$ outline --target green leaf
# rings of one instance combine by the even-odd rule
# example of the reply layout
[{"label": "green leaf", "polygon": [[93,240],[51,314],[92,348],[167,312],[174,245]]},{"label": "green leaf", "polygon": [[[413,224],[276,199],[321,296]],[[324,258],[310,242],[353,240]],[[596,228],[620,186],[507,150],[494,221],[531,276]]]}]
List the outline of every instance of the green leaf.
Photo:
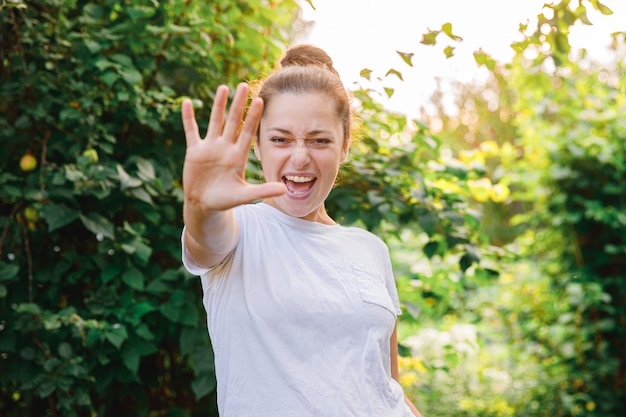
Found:
[{"label": "green leaf", "polygon": [[128,188],[133,188],[142,185],[142,181],[139,178],[131,177],[119,163],[117,166],[117,173],[120,180],[121,187],[122,191]]},{"label": "green leaf", "polygon": [[72,222],[78,218],[81,212],[72,209],[62,204],[49,203],[42,206],[40,210],[43,218],[48,225],[48,231],[51,232],[60,228]]},{"label": "green leaf", "polygon": [[413,67],[412,59],[414,55],[414,53],[409,53],[398,51],[395,52],[402,58],[402,59],[405,63],[411,67]]},{"label": "green leaf", "polygon": [[140,361],[140,357],[132,351],[125,349],[122,354],[122,360],[127,369],[131,371],[132,374],[136,374],[139,366]]},{"label": "green leaf", "polygon": [[162,305],[159,310],[167,318],[174,323],[177,323],[189,326],[197,326],[199,316],[197,307],[193,304],[188,302],[177,306],[175,302],[170,302],[170,303]]},{"label": "green leaf", "polygon": [[146,203],[153,205],[154,203],[151,196],[150,195],[145,189],[141,188],[134,188],[130,190],[130,194],[137,199]]},{"label": "green leaf", "polygon": [[149,261],[153,251],[153,249],[142,241],[138,239],[132,242],[135,250],[134,254],[138,263],[139,263],[143,266],[147,265]]},{"label": "green leaf", "polygon": [[198,376],[204,374],[213,374],[214,368],[214,355],[212,349],[209,345],[205,345],[195,348],[191,355],[190,359],[193,366],[194,373]]},{"label": "green leaf", "polygon": [[465,249],[465,253],[470,261],[473,262],[478,262],[480,261],[482,256],[481,255],[480,250],[477,246],[470,244],[466,244],[464,248]]},{"label": "green leaf", "polygon": [[32,361],[36,357],[36,353],[34,349],[30,347],[27,347],[20,349],[19,353],[20,357],[28,361]]},{"label": "green leaf", "polygon": [[438,222],[438,218],[436,214],[432,212],[428,211],[423,211],[425,212],[420,213],[418,217],[418,222],[420,226],[425,233],[431,236],[435,233],[437,224]]},{"label": "green leaf", "polygon": [[73,164],[69,164],[65,166],[65,176],[68,181],[73,182],[82,182],[86,180],[85,174],[75,165]]},{"label": "green leaf", "polygon": [[124,81],[130,85],[134,85],[139,83],[142,81],[142,77],[141,73],[134,68],[125,67],[118,69],[118,72]]},{"label": "green leaf", "polygon": [[124,67],[132,67],[133,63],[132,59],[128,56],[123,54],[114,54],[109,57],[112,61],[113,61],[123,66]]},{"label": "green leaf", "polygon": [[73,353],[73,352],[72,348],[70,344],[66,342],[61,342],[63,343],[60,343],[57,349],[60,357],[66,360],[71,358]]},{"label": "green leaf", "polygon": [[439,245],[438,242],[434,241],[430,241],[422,249],[425,255],[429,258],[431,258],[437,253]]},{"label": "green leaf", "polygon": [[5,285],[4,284],[0,284],[0,299],[6,297],[8,293],[8,291]]},{"label": "green leaf", "polygon": [[98,58],[94,63],[94,66],[100,70],[101,72],[109,68],[115,68],[116,64],[106,59],[101,57],[102,58]]},{"label": "green leaf", "polygon": [[172,322],[178,322],[180,315],[180,308],[169,303],[162,305],[159,309],[160,311],[166,318]]},{"label": "green leaf", "polygon": [[472,261],[467,255],[468,254],[465,254],[460,258],[459,263],[460,269],[464,272],[471,266],[473,262]]},{"label": "green leaf", "polygon": [[98,53],[101,49],[101,45],[100,43],[89,38],[88,38],[83,39],[83,40],[88,50],[93,54],[94,54]]},{"label": "green leaf", "polygon": [[110,262],[106,263],[102,269],[101,274],[101,278],[102,282],[106,284],[108,282],[115,278],[120,272],[122,268],[118,265],[117,265]]},{"label": "green leaf", "polygon": [[13,279],[17,274],[19,270],[19,266],[17,265],[11,264],[7,264],[1,261],[0,262],[0,281],[7,281]]},{"label": "green leaf", "polygon": [[0,332],[0,352],[12,353],[16,352],[16,334],[13,330],[9,328],[5,328],[4,330]]},{"label": "green leaf", "polygon": [[152,303],[146,302],[140,302],[132,305],[132,306],[129,310],[129,311],[132,316],[136,318],[140,318],[144,316],[144,315],[156,310],[156,308]]},{"label": "green leaf", "polygon": [[586,8],[582,5],[578,5],[580,6],[576,9],[576,15],[580,21],[584,24],[589,26],[593,25],[591,21],[589,20],[586,12]]},{"label": "green leaf", "polygon": [[166,283],[159,279],[158,279],[151,281],[146,288],[146,291],[152,294],[158,295],[171,292],[172,288],[172,286]]},{"label": "green leaf", "polygon": [[370,80],[371,74],[373,71],[369,69],[365,68],[360,71],[360,77],[364,78],[368,80]]},{"label": "green leaf", "polygon": [[134,374],[137,372],[140,362],[141,357],[145,356],[150,355],[158,351],[157,347],[152,343],[146,341],[138,340],[133,340],[133,342],[127,345],[122,352],[122,359],[126,367]]},{"label": "green leaf", "polygon": [[127,270],[122,274],[122,281],[132,288],[140,291],[144,289],[144,277],[141,271],[135,268],[131,268]]},{"label": "green leaf", "polygon": [[394,75],[398,77],[399,79],[403,81],[403,78],[402,73],[395,69],[391,68],[392,69],[389,69],[385,75],[386,77],[390,75]]},{"label": "green leaf", "polygon": [[452,368],[456,368],[458,366],[460,361],[459,356],[457,352],[452,350],[447,350],[444,355],[445,360],[448,365]]},{"label": "green leaf", "polygon": [[102,75],[101,79],[103,83],[110,87],[117,81],[119,77],[118,74],[111,71],[107,71]]},{"label": "green leaf", "polygon": [[144,17],[149,17],[153,15],[154,13],[154,9],[149,7],[133,6],[135,7],[128,7],[126,10],[130,18],[134,21]]},{"label": "green leaf", "polygon": [[153,182],[156,178],[154,165],[150,161],[143,158],[139,158],[137,162],[138,171],[137,174],[138,177],[145,182]]},{"label": "green leaf", "polygon": [[436,43],[436,39],[440,32],[441,31],[435,31],[429,30],[428,33],[423,34],[422,40],[419,42],[425,45],[435,45]]},{"label": "green leaf", "polygon": [[115,324],[107,329],[104,334],[106,339],[115,347],[119,349],[127,338],[128,338],[128,334],[125,327],[120,324]]},{"label": "green leaf", "polygon": [[454,49],[456,48],[449,46],[448,46],[444,49],[444,53],[446,57],[446,58],[450,58],[454,56]]},{"label": "green leaf", "polygon": [[196,400],[200,399],[207,395],[214,390],[216,386],[216,382],[215,378],[213,374],[206,373],[199,376],[194,379],[191,385],[193,391],[195,395]]},{"label": "green leaf", "polygon": [[81,221],[86,228],[90,231],[96,235],[101,235],[106,238],[114,240],[114,227],[112,223],[108,220],[102,216],[96,213],[90,213],[86,215],[80,214],[79,216]]},{"label": "green leaf", "polygon": [[479,66],[483,65],[487,67],[488,69],[492,71],[495,69],[496,65],[496,61],[489,55],[480,49],[479,50],[474,52],[473,55],[476,62]]},{"label": "green leaf", "polygon": [[135,334],[145,340],[149,341],[154,340],[154,335],[150,330],[148,326],[144,323],[143,323],[136,327],[135,330]]},{"label": "green leaf", "polygon": [[56,389],[56,386],[52,380],[43,380],[43,382],[42,383],[38,385],[36,390],[37,394],[40,398],[46,398],[53,394]]},{"label": "green leaf", "polygon": [[89,17],[92,21],[97,21],[101,19],[103,15],[103,8],[100,6],[92,3],[84,6],[83,10],[84,16]]},{"label": "green leaf", "polygon": [[23,3],[19,3],[5,2],[0,6],[0,10],[1,12],[2,8],[27,9],[28,7],[27,5]]},{"label": "green leaf", "polygon": [[42,312],[40,306],[36,304],[32,303],[22,303],[17,306],[16,311],[18,313],[25,313],[34,315],[38,316],[42,314]]},{"label": "green leaf", "polygon": [[18,197],[18,198],[23,196],[21,189],[12,185],[3,185],[1,189],[0,190],[0,195],[11,197]]},{"label": "green leaf", "polygon": [[453,34],[452,31],[452,24],[450,23],[444,23],[441,28],[441,31],[447,35],[447,36],[453,40],[458,41],[462,41],[463,39],[459,36]]},{"label": "green leaf", "polygon": [[613,13],[613,11],[608,7],[597,0],[593,0],[592,3],[596,9],[600,11],[603,15],[612,15]]},{"label": "green leaf", "polygon": [[178,25],[171,23],[167,25],[167,29],[172,32],[179,34],[189,33],[191,30],[189,27]]},{"label": "green leaf", "polygon": [[180,334],[179,343],[181,355],[186,355],[190,353],[199,346],[203,345],[207,342],[208,338],[206,329],[184,326]]}]

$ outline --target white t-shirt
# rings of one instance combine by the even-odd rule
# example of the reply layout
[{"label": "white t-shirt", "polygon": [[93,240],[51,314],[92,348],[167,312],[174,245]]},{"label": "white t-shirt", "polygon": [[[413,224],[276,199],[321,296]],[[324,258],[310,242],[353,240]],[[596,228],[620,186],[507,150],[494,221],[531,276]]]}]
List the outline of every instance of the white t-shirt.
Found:
[{"label": "white t-shirt", "polygon": [[404,417],[413,415],[405,404],[403,390],[390,375],[390,339],[400,309],[387,247],[378,237],[362,229],[323,224],[291,217],[264,203],[238,206],[233,210],[240,227],[240,236],[235,249],[224,262],[211,270],[201,268],[191,262],[183,246],[183,261],[189,272],[201,276],[209,331],[214,349],[220,417]]}]

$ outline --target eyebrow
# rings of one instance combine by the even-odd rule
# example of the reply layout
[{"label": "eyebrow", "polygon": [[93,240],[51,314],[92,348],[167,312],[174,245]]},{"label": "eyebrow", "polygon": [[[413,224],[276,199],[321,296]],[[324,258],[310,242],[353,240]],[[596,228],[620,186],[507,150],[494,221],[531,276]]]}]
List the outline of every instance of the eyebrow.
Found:
[{"label": "eyebrow", "polygon": [[[316,136],[321,134],[324,135],[332,135],[331,131],[319,129],[317,129],[306,133],[305,137],[309,138],[310,137]],[[292,132],[287,129],[277,127],[275,128],[270,128],[269,127],[268,132],[276,131],[281,133],[284,134],[292,135]]]}]

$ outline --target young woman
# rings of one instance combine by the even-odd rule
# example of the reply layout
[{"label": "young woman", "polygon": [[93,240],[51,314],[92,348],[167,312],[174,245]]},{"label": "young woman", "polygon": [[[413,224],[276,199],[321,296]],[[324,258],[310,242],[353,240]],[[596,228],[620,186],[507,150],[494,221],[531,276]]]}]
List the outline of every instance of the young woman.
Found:
[{"label": "young woman", "polygon": [[[415,407],[405,398],[398,380],[396,319],[400,311],[388,250],[381,240],[363,229],[338,226],[325,210],[325,203],[350,146],[351,120],[349,96],[327,54],[315,46],[301,45],[287,50],[280,67],[259,85],[258,96],[251,101],[244,118],[250,88],[245,84],[238,85],[227,116],[228,89],[223,85],[217,89],[206,137],[201,139],[190,100],[182,103],[182,115],[187,145],[183,174],[184,201],[183,263],[190,272],[201,276],[209,331],[215,353],[219,412],[222,417],[297,417],[349,416],[394,417],[421,416]],[[267,182],[253,185],[245,181],[245,170],[250,144],[254,137],[254,148]]]}]

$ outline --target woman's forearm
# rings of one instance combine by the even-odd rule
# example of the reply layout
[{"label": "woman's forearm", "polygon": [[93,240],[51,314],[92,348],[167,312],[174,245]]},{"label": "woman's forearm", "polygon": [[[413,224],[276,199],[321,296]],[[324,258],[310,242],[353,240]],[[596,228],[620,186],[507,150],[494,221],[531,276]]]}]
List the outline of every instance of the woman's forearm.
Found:
[{"label": "woman's forearm", "polygon": [[220,263],[232,250],[235,246],[237,242],[239,230],[232,210],[218,211],[212,211],[204,214],[190,204],[185,203],[183,210],[185,226],[184,240],[187,252],[193,262],[202,267],[212,267]]}]

